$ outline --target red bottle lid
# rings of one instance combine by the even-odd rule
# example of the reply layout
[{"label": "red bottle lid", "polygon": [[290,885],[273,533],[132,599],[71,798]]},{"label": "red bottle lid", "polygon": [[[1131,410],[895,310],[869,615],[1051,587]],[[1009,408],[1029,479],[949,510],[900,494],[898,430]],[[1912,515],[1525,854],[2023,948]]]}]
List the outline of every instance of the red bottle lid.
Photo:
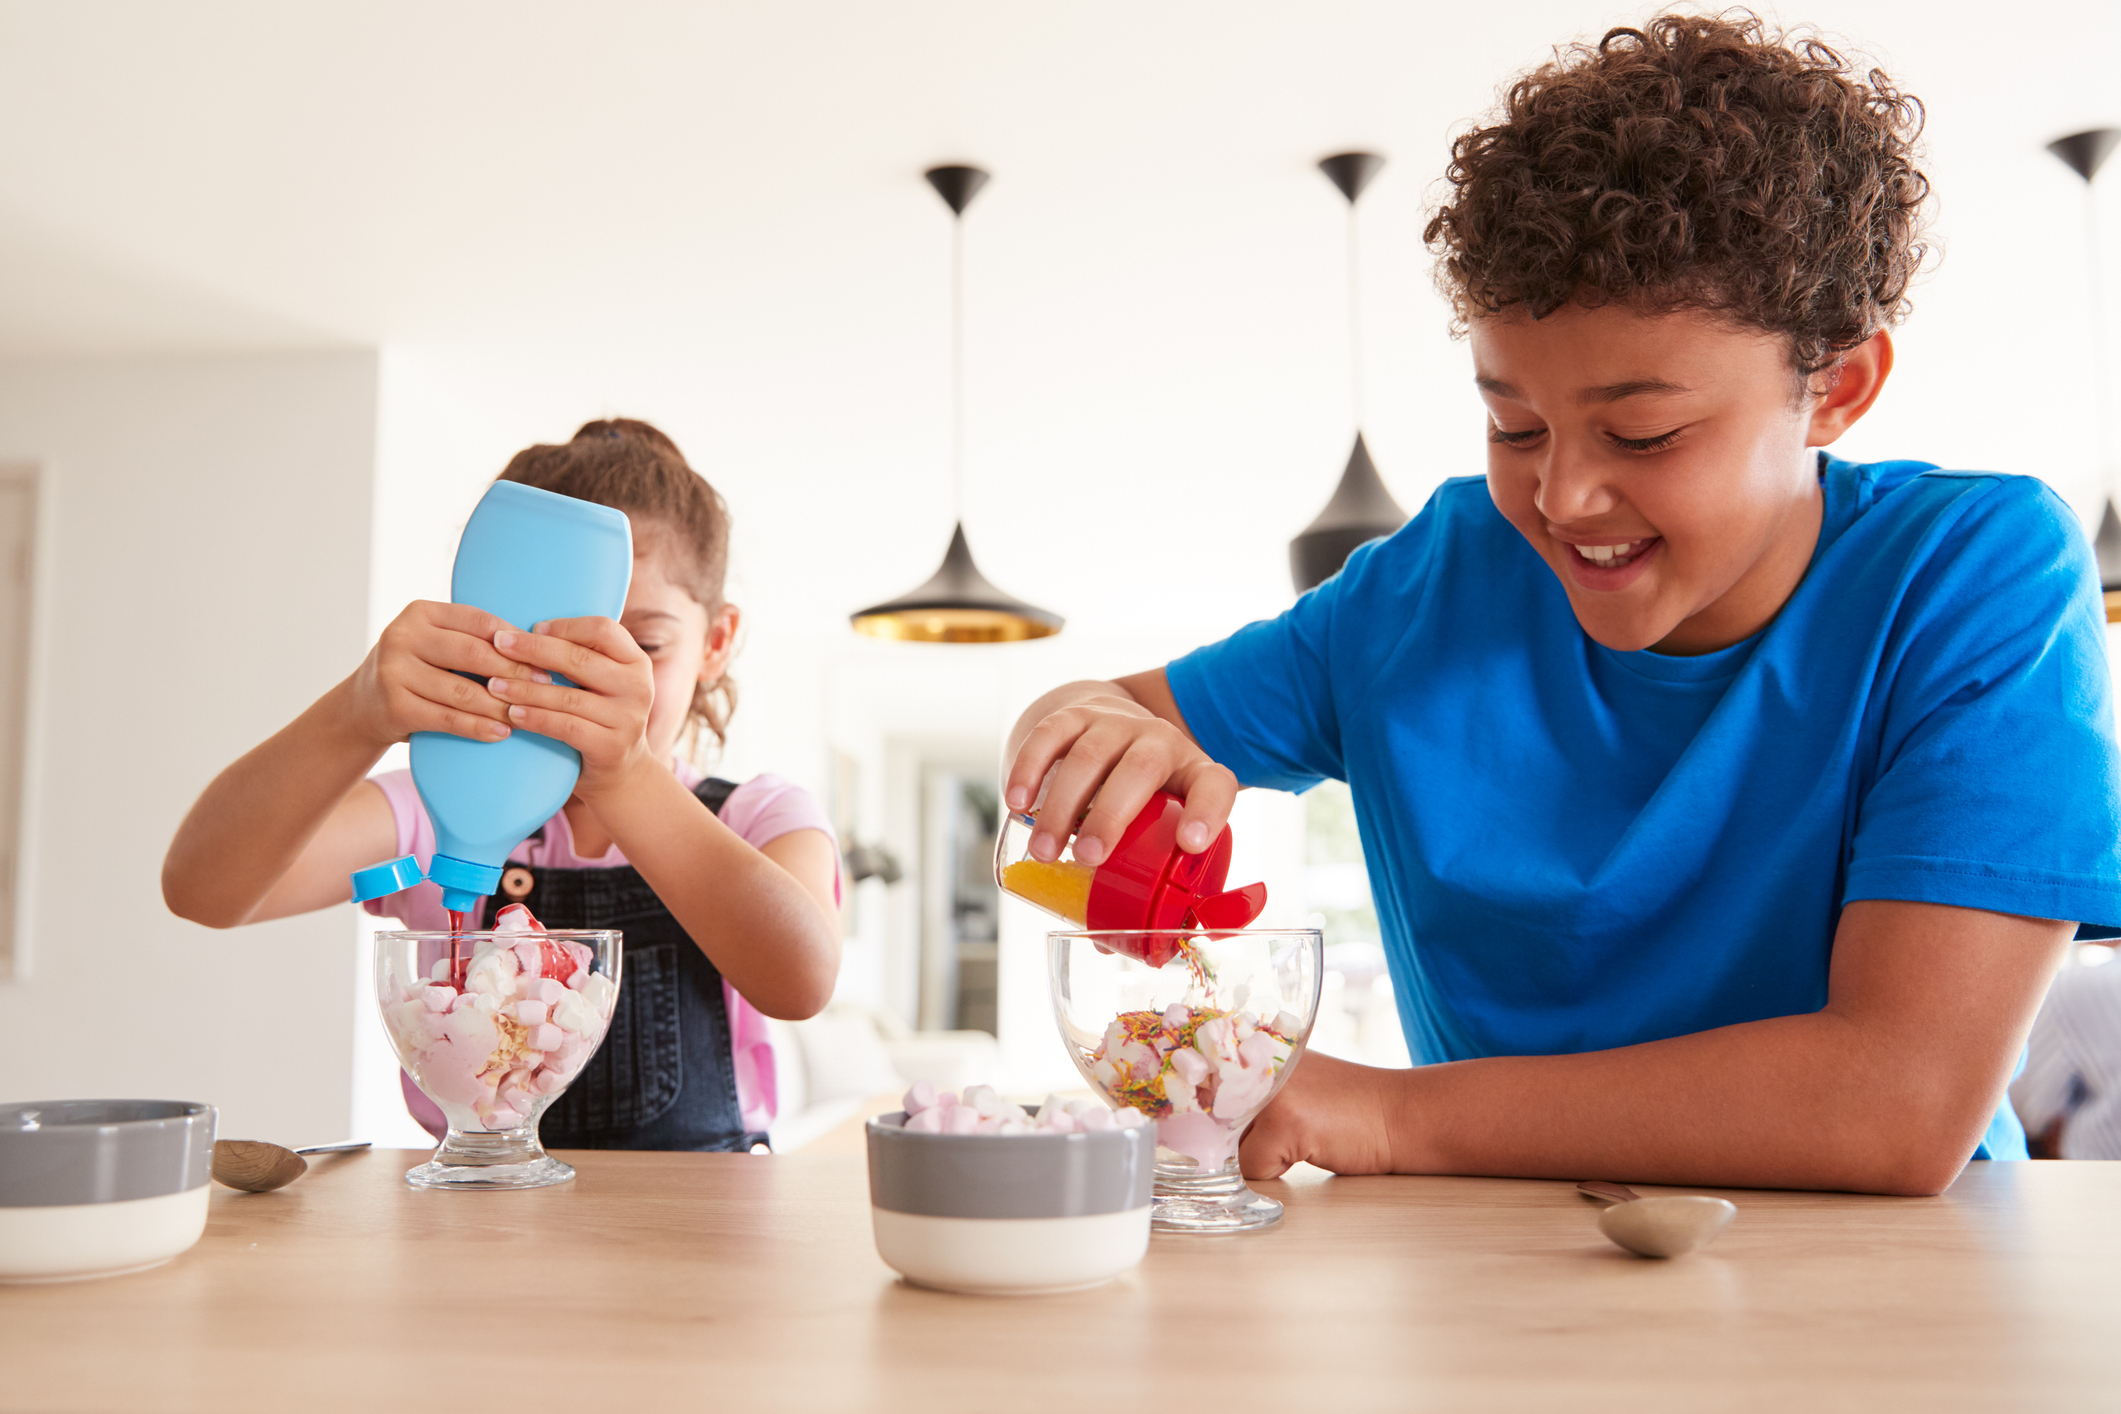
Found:
[{"label": "red bottle lid", "polygon": [[1093,930],[1174,929],[1195,927],[1238,930],[1257,919],[1266,902],[1265,885],[1256,883],[1237,890],[1224,891],[1232,853],[1232,834],[1227,825],[1205,851],[1192,855],[1178,848],[1176,837],[1185,803],[1173,793],[1159,792],[1126,829],[1106,860],[1097,866],[1088,898],[1086,926]]}]

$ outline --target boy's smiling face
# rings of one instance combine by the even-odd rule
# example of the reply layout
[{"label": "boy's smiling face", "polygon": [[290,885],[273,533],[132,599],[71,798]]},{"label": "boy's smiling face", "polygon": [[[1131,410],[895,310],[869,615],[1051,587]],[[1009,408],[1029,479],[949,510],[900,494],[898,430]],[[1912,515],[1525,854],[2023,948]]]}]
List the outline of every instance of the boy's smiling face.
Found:
[{"label": "boy's smiling face", "polygon": [[1541,320],[1510,313],[1474,320],[1470,331],[1476,377],[1490,414],[1488,483],[1495,504],[1555,571],[1585,632],[1608,648],[1698,654],[1729,646],[1764,628],[1786,601],[1807,569],[1821,522],[1822,500],[1812,448],[1829,444],[1869,408],[1891,367],[1890,336],[1877,334],[1845,356],[1825,392],[1800,395],[1784,339],[1694,311],[1648,314],[1611,304],[1593,310],[1571,305]]}]

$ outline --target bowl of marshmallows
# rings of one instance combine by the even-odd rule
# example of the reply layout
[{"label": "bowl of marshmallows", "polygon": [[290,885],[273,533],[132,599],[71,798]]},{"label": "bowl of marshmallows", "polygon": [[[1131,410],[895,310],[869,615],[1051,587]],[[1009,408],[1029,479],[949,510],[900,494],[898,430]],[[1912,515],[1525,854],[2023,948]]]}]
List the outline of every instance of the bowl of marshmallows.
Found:
[{"label": "bowl of marshmallows", "polygon": [[873,1225],[879,1255],[909,1282],[929,1288],[980,1295],[1034,1295],[1082,1289],[1102,1284],[1138,1264],[1147,1251],[1156,1143],[1154,1127],[1135,1111],[1114,1111],[1099,1099],[1050,1096],[1035,1111],[1003,1099],[988,1086],[970,1086],[961,1097],[923,1081],[908,1090],[904,1110],[872,1118],[866,1128]]}]

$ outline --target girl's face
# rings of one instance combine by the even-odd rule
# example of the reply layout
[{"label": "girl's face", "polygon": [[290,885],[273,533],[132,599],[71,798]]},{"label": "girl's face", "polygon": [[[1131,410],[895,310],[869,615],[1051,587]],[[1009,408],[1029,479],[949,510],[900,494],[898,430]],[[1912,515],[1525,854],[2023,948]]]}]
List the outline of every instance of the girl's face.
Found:
[{"label": "girl's face", "polygon": [[736,607],[726,604],[712,616],[685,585],[668,574],[665,567],[674,551],[669,548],[669,535],[656,527],[637,525],[632,581],[620,622],[651,661],[655,692],[646,731],[647,746],[658,760],[670,758],[682,733],[696,683],[718,681],[733,655],[739,616]]},{"label": "girl's face", "polygon": [[1519,314],[1477,319],[1471,332],[1476,378],[1490,415],[1488,481],[1494,503],[1556,573],[1585,632],[1608,648],[1698,655],[1736,643],[1765,627],[1793,591],[1808,566],[1821,521],[1822,499],[1812,448],[1833,442],[1874,400],[1891,365],[1891,342],[1883,332],[1845,357],[1830,390],[1798,397],[1783,339],[1689,310],[1650,316],[1611,304],[1594,310],[1571,306],[1538,321]]}]

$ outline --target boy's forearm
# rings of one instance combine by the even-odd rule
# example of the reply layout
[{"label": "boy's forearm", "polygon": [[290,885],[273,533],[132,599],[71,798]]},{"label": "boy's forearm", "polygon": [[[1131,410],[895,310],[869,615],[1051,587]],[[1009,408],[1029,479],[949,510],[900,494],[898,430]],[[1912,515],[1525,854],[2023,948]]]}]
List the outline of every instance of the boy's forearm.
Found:
[{"label": "boy's forearm", "polygon": [[596,814],[629,861],[731,985],[768,1016],[799,1020],[817,1013],[829,999],[839,965],[838,924],[799,881],[716,819],[670,771],[649,760],[624,787],[596,801]]},{"label": "boy's forearm", "polygon": [[1969,1105],[1957,1077],[1912,1074],[1917,1058],[1898,1054],[1843,1018],[1823,1012],[1763,1020],[1615,1050],[1562,1056],[1489,1058],[1390,1073],[1387,1116],[1395,1171],[1925,1194],[1946,1186],[1978,1142],[1984,1115],[1999,1101],[2007,1068]]},{"label": "boy's forearm", "polygon": [[342,683],[320,698],[290,724],[229,766],[208,785],[179,827],[164,861],[162,881],[166,905],[179,916],[217,928],[245,923],[334,809],[374,766],[387,743],[377,743],[359,730],[348,707],[348,685]]}]

